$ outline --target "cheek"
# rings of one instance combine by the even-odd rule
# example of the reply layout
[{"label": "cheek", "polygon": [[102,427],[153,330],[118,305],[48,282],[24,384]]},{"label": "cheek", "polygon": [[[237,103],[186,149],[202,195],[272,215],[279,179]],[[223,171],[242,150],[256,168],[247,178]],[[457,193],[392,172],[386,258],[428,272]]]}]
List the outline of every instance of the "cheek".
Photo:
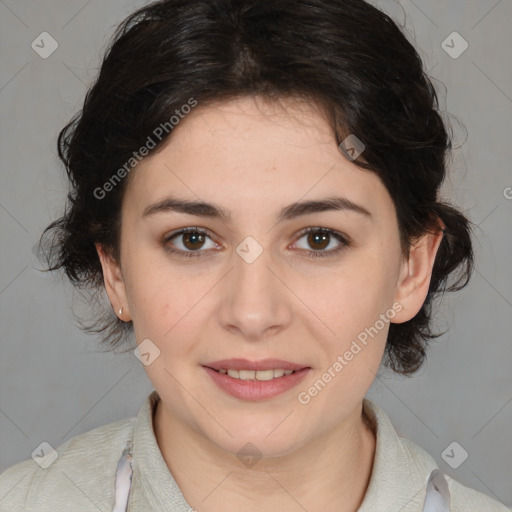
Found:
[{"label": "cheek", "polygon": [[192,293],[188,287],[182,287],[179,282],[172,281],[166,286],[161,279],[153,283],[150,279],[145,279],[143,285],[134,287],[131,297],[136,310],[132,317],[137,341],[148,337],[164,350],[172,341],[173,347],[178,342],[177,335],[187,323],[187,316],[190,315],[198,298],[196,293]]},{"label": "cheek", "polygon": [[315,322],[313,335],[322,354],[318,369],[309,381],[304,384],[299,391],[303,393],[298,399],[299,403],[311,405],[318,414],[326,419],[326,425],[334,425],[341,418],[347,415],[366,394],[375,378],[383,358],[390,322],[394,315],[393,302],[392,272],[375,258],[371,257],[367,259],[361,256],[358,260],[358,264],[337,273],[333,273],[323,284],[330,286],[327,294],[319,285],[314,288],[314,295],[310,295],[310,302],[323,323]]},{"label": "cheek", "polygon": [[[188,372],[189,364],[194,365],[196,360],[195,352],[200,339],[204,336],[205,323],[211,316],[210,312],[205,310],[205,297],[214,284],[215,276],[188,275],[182,272],[178,272],[169,265],[163,265],[161,261],[149,263],[149,258],[142,258],[139,265],[134,264],[130,289],[130,295],[135,311],[132,315],[135,337],[138,343],[148,339],[157,346],[158,358],[152,363],[144,368],[156,389],[171,388],[180,396],[179,387],[171,376],[183,381],[183,372]],[[187,383],[188,389],[192,389],[194,383]]]},{"label": "cheek", "polygon": [[325,334],[322,338],[330,337],[337,340],[340,345],[344,345],[348,340],[356,337],[358,333],[371,326],[392,306],[396,282],[396,265],[375,251],[368,251],[359,253],[341,263],[339,268],[314,281],[308,280],[303,282],[303,288],[299,294],[311,308],[326,325]]},{"label": "cheek", "polygon": [[125,278],[135,332],[138,341],[144,338],[152,337],[162,343],[172,336],[174,328],[193,306],[199,292],[196,285],[201,281],[191,276],[187,276],[173,268],[163,252],[159,250],[128,247],[125,260],[128,272]]}]

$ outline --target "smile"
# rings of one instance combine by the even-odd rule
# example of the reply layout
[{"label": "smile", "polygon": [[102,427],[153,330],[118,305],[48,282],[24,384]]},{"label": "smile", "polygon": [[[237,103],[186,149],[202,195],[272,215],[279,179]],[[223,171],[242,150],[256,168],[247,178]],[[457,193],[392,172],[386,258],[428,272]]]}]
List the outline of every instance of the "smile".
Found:
[{"label": "smile", "polygon": [[295,370],[273,369],[256,371],[252,370],[245,370],[227,369],[221,368],[218,372],[233,378],[243,380],[250,380],[267,381],[286,376],[290,375],[295,372]]},{"label": "smile", "polygon": [[274,369],[266,364],[267,368],[261,369],[262,362],[253,364],[253,366],[260,366],[260,369],[247,369],[248,364],[233,364],[233,360],[215,364],[217,368],[210,366],[202,366],[216,388],[225,394],[246,401],[258,401],[271,399],[292,390],[301,382],[312,369],[308,367],[302,367],[289,363],[288,366],[295,366],[295,368],[281,368],[287,364],[274,362]]}]

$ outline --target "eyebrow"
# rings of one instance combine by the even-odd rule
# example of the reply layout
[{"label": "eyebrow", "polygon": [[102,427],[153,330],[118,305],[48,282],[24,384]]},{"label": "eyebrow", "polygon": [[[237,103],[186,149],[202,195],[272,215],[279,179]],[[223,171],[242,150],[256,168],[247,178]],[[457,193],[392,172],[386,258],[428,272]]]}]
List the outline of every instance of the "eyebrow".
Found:
[{"label": "eyebrow", "polygon": [[[168,197],[163,200],[149,206],[143,211],[142,218],[146,218],[159,213],[175,212],[204,217],[219,219],[225,222],[229,222],[231,218],[231,212],[213,203],[209,203],[201,201],[193,201],[172,197]],[[343,197],[330,197],[319,200],[312,200],[293,203],[283,208],[279,213],[276,221],[290,220],[304,215],[328,211],[351,211],[369,217],[373,216],[368,210],[361,206]]]}]

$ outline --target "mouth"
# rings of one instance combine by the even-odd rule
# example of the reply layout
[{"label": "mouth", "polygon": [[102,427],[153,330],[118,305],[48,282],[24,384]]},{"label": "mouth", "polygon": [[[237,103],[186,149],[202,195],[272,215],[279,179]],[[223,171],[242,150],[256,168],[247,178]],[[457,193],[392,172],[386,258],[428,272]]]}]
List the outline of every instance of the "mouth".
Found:
[{"label": "mouth", "polygon": [[287,391],[296,386],[310,371],[311,367],[282,360],[274,359],[267,359],[260,361],[251,361],[244,359],[228,359],[209,363],[202,365],[205,370],[221,390],[234,397],[245,400],[261,400],[271,398]]},{"label": "mouth", "polygon": [[261,370],[257,371],[244,369],[230,369],[222,368],[218,370],[212,369],[218,373],[225,375],[227,375],[232,378],[243,380],[250,380],[267,381],[286,376],[290,375],[296,372],[297,370],[272,369],[266,370]]},{"label": "mouth", "polygon": [[202,365],[220,373],[229,375],[230,377],[237,378],[244,380],[268,380],[281,377],[309,367],[307,366],[280,359],[272,359],[268,358],[260,361],[253,361],[241,358],[231,358],[208,363]]}]

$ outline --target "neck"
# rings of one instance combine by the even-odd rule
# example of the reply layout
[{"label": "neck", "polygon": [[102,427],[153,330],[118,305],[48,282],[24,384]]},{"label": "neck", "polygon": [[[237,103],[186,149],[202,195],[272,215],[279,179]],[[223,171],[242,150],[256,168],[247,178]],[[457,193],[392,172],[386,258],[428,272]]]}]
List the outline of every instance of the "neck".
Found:
[{"label": "neck", "polygon": [[165,461],[188,503],[201,512],[259,511],[263,509],[270,511],[319,510],[343,512],[356,512],[363,501],[371,476],[376,443],[375,434],[364,417],[361,403],[342,424],[291,453],[281,457],[263,458],[251,467],[244,468],[235,453],[227,452],[171,415],[159,399],[154,416],[154,428],[156,438]]}]

